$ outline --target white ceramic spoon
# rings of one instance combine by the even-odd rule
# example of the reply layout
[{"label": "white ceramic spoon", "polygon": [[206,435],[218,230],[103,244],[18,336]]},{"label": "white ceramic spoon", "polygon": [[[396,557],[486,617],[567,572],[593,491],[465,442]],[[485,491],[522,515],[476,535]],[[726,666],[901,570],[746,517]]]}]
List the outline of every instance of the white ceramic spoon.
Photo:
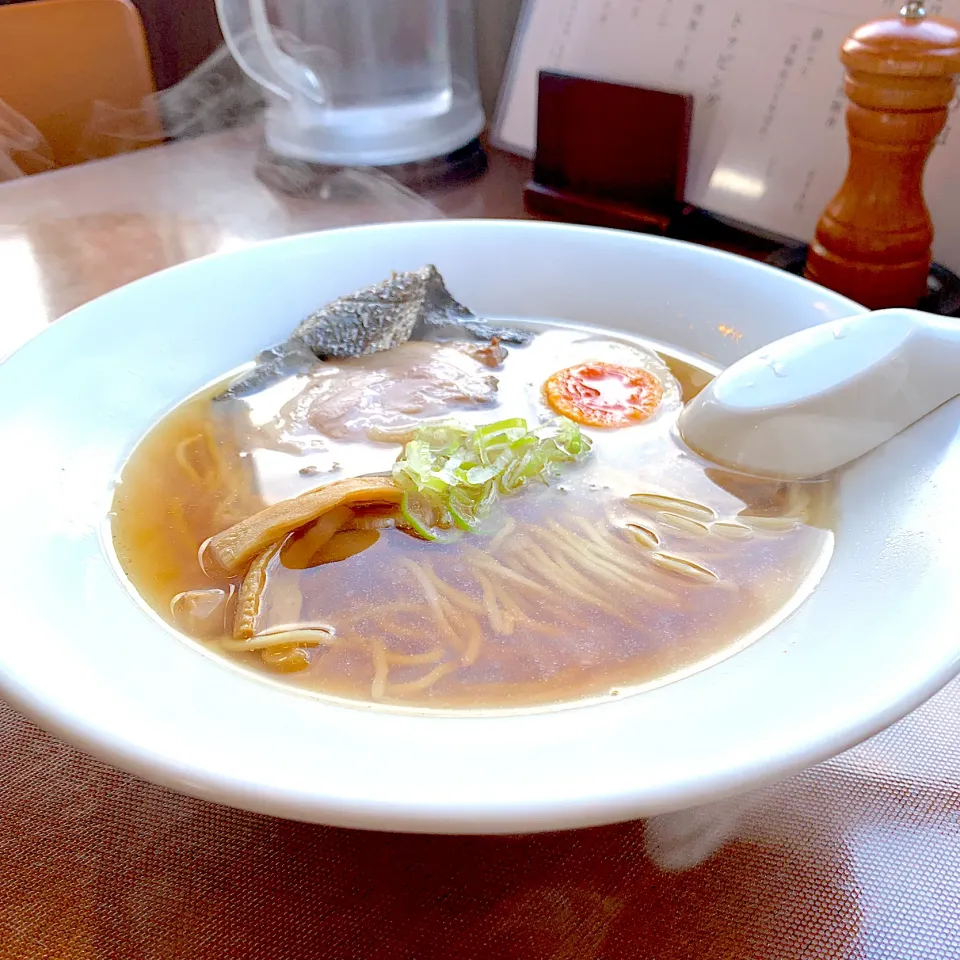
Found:
[{"label": "white ceramic spoon", "polygon": [[816,478],[839,468],[874,449],[960,393],[960,321],[907,309],[893,308],[855,316],[810,328],[778,340],[738,361],[719,374],[680,414],[679,429],[684,442],[705,458],[726,467],[761,476],[795,480]]}]

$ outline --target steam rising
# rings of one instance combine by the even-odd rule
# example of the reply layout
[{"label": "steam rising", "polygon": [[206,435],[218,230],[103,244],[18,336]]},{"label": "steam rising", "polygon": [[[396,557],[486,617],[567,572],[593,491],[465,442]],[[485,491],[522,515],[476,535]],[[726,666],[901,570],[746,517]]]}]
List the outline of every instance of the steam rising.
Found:
[{"label": "steam rising", "polygon": [[[91,108],[78,153],[92,161],[165,141],[174,143],[162,151],[143,150],[117,162],[117,175],[82,166],[62,177],[35,177],[58,166],[53,149],[34,124],[0,100],[0,183],[11,181],[0,210],[0,247],[7,239],[2,267],[17,264],[4,275],[6,299],[16,306],[0,336],[0,356],[70,309],[146,274],[204,255],[235,249],[262,240],[309,231],[381,221],[430,220],[446,214],[384,172],[370,168],[322,169],[271,155],[264,143],[261,126],[266,105],[263,90],[243,73],[224,46],[180,83],[145,99],[137,109],[121,109],[114,103],[100,101]],[[472,197],[466,201],[445,199],[461,215],[477,215]]]},{"label": "steam rising", "polygon": [[[261,122],[267,104],[262,89],[244,73],[223,45],[192,73],[174,86],[145,98],[137,109],[127,109],[103,100],[94,102],[78,152],[88,160],[108,157],[166,140],[185,140],[237,128],[250,128]],[[373,169],[320,171],[305,163],[271,155],[264,146],[256,162],[256,176],[274,190],[295,197],[346,202],[400,203],[407,209],[412,204],[420,216],[439,216],[437,209],[387,175]],[[56,165],[49,145],[35,125],[0,100],[0,182],[52,169]]]},{"label": "steam rising", "polygon": [[0,100],[0,182],[29,174],[51,169],[54,165],[51,152],[45,139],[36,127],[20,114],[8,106],[4,101]]}]

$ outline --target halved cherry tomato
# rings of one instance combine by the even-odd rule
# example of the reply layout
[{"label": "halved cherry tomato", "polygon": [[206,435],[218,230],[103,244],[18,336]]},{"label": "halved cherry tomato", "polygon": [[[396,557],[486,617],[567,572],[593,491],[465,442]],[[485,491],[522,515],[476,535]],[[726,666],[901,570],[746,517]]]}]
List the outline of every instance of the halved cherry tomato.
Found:
[{"label": "halved cherry tomato", "polygon": [[655,375],[644,369],[603,362],[589,362],[561,370],[550,377],[544,387],[547,400],[556,412],[582,425],[598,427],[614,427],[630,425],[647,419],[655,412],[663,397],[663,385]]}]

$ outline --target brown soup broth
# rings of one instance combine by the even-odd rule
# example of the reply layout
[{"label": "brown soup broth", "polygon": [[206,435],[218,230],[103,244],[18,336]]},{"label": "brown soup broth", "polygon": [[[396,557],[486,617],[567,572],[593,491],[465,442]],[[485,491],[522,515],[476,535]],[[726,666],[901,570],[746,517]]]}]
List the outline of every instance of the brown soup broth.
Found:
[{"label": "brown soup broth", "polygon": [[[296,393],[296,384],[282,385],[233,423],[205,391],[181,404],[148,434],[125,465],[115,498],[111,529],[118,560],[134,589],[172,626],[240,665],[300,689],[348,701],[458,710],[527,708],[621,695],[674,679],[733,654],[784,616],[812,589],[831,553],[830,484],[781,484],[752,480],[706,468],[677,443],[671,430],[681,403],[696,394],[715,372],[694,358],[658,348],[677,386],[656,418],[621,430],[585,430],[595,443],[590,458],[555,481],[504,500],[501,528],[486,536],[467,535],[452,544],[427,543],[393,528],[358,532],[342,550],[303,570],[288,565],[296,533],[269,566],[257,632],[295,624],[331,624],[333,640],[304,649],[298,670],[284,673],[282,659],[231,650],[232,600],[200,629],[192,629],[170,606],[183,591],[219,588],[233,598],[239,581],[206,574],[198,558],[206,539],[268,504],[343,477],[388,470],[400,445],[311,436],[276,421],[275,411]],[[532,422],[543,413],[540,389],[545,378],[567,364],[652,347],[624,335],[537,324],[538,336],[529,347],[512,348],[500,371],[497,406],[450,413],[477,424],[519,415]]]}]

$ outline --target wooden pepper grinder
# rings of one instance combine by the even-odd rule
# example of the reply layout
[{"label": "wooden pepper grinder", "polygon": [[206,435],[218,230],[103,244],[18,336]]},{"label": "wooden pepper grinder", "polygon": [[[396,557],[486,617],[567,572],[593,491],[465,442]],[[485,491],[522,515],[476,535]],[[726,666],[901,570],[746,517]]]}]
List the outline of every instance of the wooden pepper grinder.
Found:
[{"label": "wooden pepper grinder", "polygon": [[915,306],[928,289],[933,228],[923,195],[923,175],[928,157],[944,126],[960,68],[960,24],[926,15],[921,2],[908,2],[897,17],[877,19],[857,29],[842,46],[841,59],[847,69],[845,90],[850,102],[846,115],[850,154],[846,180],[821,217],[807,257],[805,276],[874,309],[893,306]]}]

